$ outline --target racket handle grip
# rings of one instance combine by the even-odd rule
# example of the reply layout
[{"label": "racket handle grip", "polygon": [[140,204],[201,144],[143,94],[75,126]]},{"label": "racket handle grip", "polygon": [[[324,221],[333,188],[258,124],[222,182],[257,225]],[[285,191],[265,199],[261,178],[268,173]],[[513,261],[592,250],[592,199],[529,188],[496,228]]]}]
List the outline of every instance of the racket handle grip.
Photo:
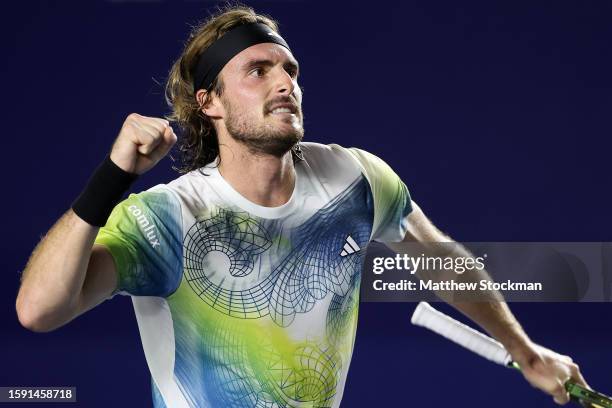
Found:
[{"label": "racket handle grip", "polygon": [[511,358],[507,350],[500,343],[489,337],[469,327],[438,311],[432,307],[426,302],[419,302],[411,319],[411,323],[418,326],[424,327],[491,361],[505,366],[511,363]]}]

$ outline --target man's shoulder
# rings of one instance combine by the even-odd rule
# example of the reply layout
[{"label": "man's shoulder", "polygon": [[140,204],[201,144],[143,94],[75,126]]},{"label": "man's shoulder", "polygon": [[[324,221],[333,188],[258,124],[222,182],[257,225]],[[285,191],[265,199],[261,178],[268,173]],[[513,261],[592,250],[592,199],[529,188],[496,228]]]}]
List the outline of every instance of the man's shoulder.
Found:
[{"label": "man's shoulder", "polygon": [[336,144],[323,144],[311,142],[303,142],[301,145],[305,158],[309,158],[317,160],[347,160],[358,163],[363,161],[381,160],[377,156],[365,150],[354,147],[346,147]]},{"label": "man's shoulder", "polygon": [[360,176],[360,169],[348,149],[336,144],[331,144],[327,145],[318,143],[308,142],[303,142],[301,146],[304,158],[304,166],[308,169],[310,174],[322,181],[328,183],[333,181],[334,184],[346,185],[350,183]]},{"label": "man's shoulder", "polygon": [[150,207],[156,207],[171,204],[172,207],[176,207],[180,202],[182,197],[193,181],[195,175],[191,172],[179,176],[166,183],[157,184],[141,191],[130,194],[124,203],[129,204],[133,202],[139,202],[143,205]]},{"label": "man's shoulder", "polygon": [[204,167],[199,169],[198,169],[182,174],[165,184],[159,184],[146,191],[151,192],[159,192],[174,196],[181,201],[186,200],[193,199],[194,196],[198,196],[202,193],[207,191],[210,187],[209,182],[213,177],[212,173],[208,167]]},{"label": "man's shoulder", "polygon": [[301,142],[300,146],[306,157],[307,156],[316,157],[323,156],[328,158],[336,156],[342,156],[348,154],[349,150],[346,148],[337,144],[324,144],[313,142]]},{"label": "man's shoulder", "polygon": [[352,152],[353,148],[346,148],[337,144],[323,144],[311,142],[303,142],[301,146],[305,159],[309,166],[315,170],[318,170],[323,172],[343,170],[348,171],[359,171],[358,167]]},{"label": "man's shoulder", "polygon": [[381,159],[365,150],[353,147],[348,148],[335,144],[328,145],[308,142],[310,143],[302,143],[302,149],[306,160],[308,164],[315,172],[333,175],[337,173],[354,173],[367,175],[368,171],[374,169],[381,167],[388,167]]},{"label": "man's shoulder", "polygon": [[159,184],[145,190],[129,194],[119,205],[128,209],[128,210],[137,209],[141,210],[145,208],[149,210],[149,211],[166,213],[168,211],[180,208],[176,194],[170,189],[169,189],[167,184]]}]

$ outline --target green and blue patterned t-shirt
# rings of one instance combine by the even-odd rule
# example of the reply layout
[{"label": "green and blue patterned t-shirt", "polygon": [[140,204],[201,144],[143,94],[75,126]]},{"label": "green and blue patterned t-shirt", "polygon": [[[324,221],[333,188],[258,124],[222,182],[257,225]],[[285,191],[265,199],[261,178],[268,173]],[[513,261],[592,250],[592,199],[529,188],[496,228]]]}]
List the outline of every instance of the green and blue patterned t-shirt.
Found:
[{"label": "green and blue patterned t-shirt", "polygon": [[115,208],[105,227],[100,230],[96,243],[106,246],[113,256],[118,272],[118,293],[132,296],[146,359],[151,373],[155,407],[339,407],[351,358],[356,331],[361,273],[366,247],[370,240],[389,242],[401,240],[406,232],[406,217],[412,208],[407,187],[381,159],[361,150],[303,142],[304,161],[296,162],[296,184],[290,200],[280,207],[265,207],[254,204],[235,191],[213,165],[191,172],[169,183],[129,197]]}]

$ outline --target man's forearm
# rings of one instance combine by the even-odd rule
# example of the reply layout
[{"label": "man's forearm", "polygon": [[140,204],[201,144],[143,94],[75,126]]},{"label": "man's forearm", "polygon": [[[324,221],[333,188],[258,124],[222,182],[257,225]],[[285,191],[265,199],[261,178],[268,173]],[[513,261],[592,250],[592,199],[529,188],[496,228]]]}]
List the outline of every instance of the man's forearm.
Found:
[{"label": "man's forearm", "polygon": [[471,319],[489,333],[493,337],[503,344],[506,349],[513,355],[523,353],[526,347],[530,344],[530,340],[519,323],[514,316],[505,302],[494,302],[449,302],[449,304]]},{"label": "man's forearm", "polygon": [[[466,294],[462,292],[444,293],[437,293],[441,298],[475,322],[496,339],[512,354],[524,353],[524,351],[530,343],[530,340],[504,300],[503,296],[498,290],[484,290],[474,293]],[[483,280],[493,281],[486,270],[481,270],[472,270],[459,275],[455,274],[456,280],[462,282],[479,282]],[[465,259],[470,258],[475,258],[473,254],[462,245],[456,242],[452,242],[453,256]],[[461,300],[466,298],[470,300]]]},{"label": "man's forearm", "polygon": [[[530,359],[532,352],[531,341],[519,323],[510,310],[501,293],[496,290],[483,290],[476,293],[448,292],[438,292],[437,295],[476,323],[502,344],[516,360],[523,362]],[[493,281],[486,269],[481,270],[472,270],[459,275],[454,273],[456,281],[465,282],[479,282],[483,280]],[[468,258],[474,258],[474,255],[461,244],[454,242],[450,245],[455,249],[451,252],[455,257]]]},{"label": "man's forearm", "polygon": [[82,289],[92,248],[98,229],[90,225],[78,217],[73,211],[69,210],[56,223],[38,245],[31,256],[23,273],[21,285],[16,302],[16,307],[20,322],[25,326],[36,331],[48,331],[61,325],[72,318],[73,313],[77,306],[78,297]]},{"label": "man's forearm", "polygon": [[[511,354],[523,353],[528,347],[530,340],[506,304],[501,293],[496,290],[481,290],[474,292],[444,290],[433,291],[438,297],[454,307],[475,322],[506,347]],[[435,242],[417,242],[388,244],[396,252],[413,256],[422,254],[427,256],[439,258],[475,258],[471,252],[459,243],[446,236],[438,235],[439,241]],[[459,274],[452,270],[438,268],[427,270],[422,268],[416,273],[420,279],[441,282],[452,280],[459,283],[478,283],[483,280],[492,281],[491,277],[485,269],[475,269]]]}]

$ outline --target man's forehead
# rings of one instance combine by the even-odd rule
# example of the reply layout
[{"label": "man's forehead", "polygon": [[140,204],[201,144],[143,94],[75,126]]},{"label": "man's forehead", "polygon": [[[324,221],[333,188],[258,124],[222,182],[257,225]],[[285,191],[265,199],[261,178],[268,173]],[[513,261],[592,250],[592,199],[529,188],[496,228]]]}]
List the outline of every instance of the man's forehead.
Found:
[{"label": "man's forehead", "polygon": [[236,55],[229,61],[227,65],[237,68],[253,60],[269,60],[275,62],[291,62],[297,65],[297,61],[290,51],[286,48],[276,43],[260,43],[247,48]]}]

